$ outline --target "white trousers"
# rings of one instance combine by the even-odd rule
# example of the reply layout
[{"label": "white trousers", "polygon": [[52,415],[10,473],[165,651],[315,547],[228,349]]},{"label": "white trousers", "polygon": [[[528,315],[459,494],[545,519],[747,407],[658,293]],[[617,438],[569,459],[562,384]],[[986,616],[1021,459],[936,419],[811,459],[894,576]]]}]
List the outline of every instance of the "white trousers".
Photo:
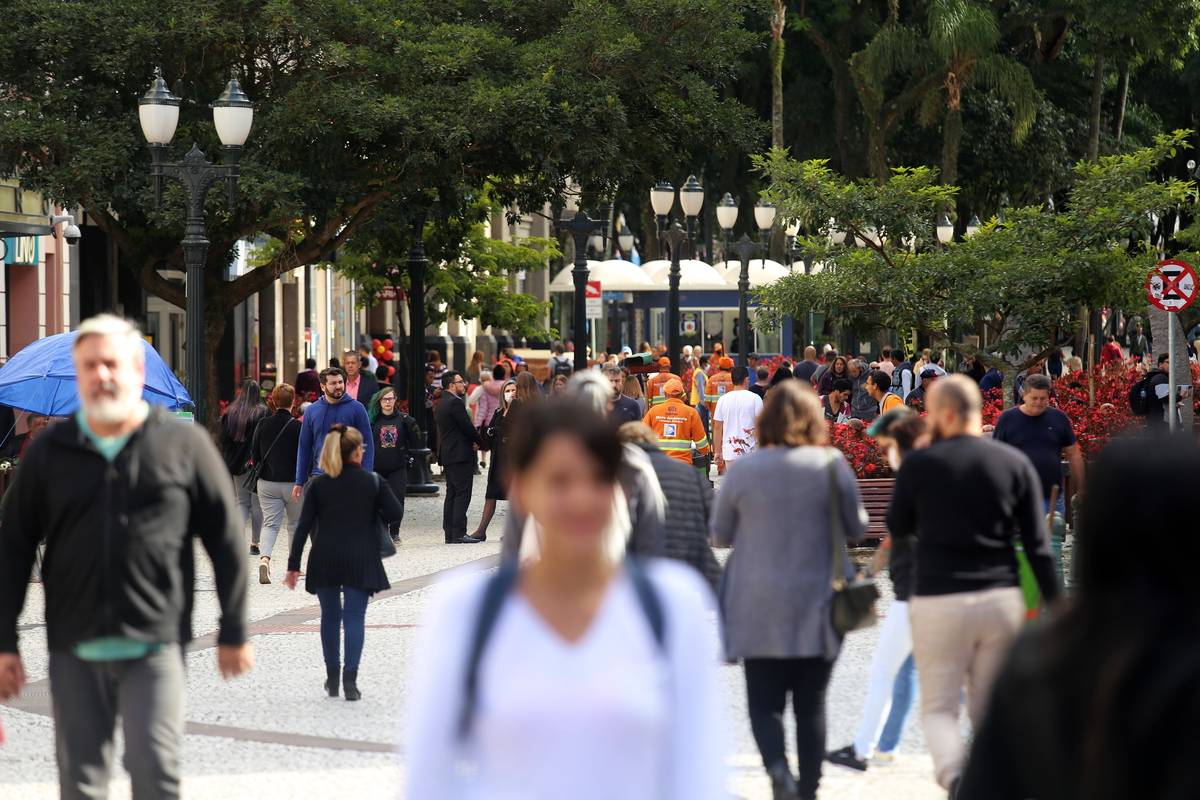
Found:
[{"label": "white trousers", "polygon": [[896,676],[900,668],[912,652],[912,641],[907,602],[897,600],[892,603],[880,628],[878,640],[869,671],[868,687],[858,729],[853,743],[856,755],[864,760],[872,756],[891,707]]}]

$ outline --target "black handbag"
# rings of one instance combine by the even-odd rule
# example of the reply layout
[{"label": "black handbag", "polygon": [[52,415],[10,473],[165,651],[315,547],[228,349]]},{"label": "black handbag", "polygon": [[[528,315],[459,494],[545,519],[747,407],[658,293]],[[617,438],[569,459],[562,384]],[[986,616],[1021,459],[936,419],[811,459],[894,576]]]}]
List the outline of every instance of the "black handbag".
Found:
[{"label": "black handbag", "polygon": [[835,450],[828,463],[831,549],[831,580],[833,592],[831,607],[831,620],[834,630],[839,636],[874,625],[876,621],[875,602],[880,596],[874,579],[857,574],[848,582],[842,570],[842,558],[846,548],[845,528],[841,505],[841,495],[836,466],[839,455]]},{"label": "black handbag", "polygon": [[[287,429],[295,420],[290,418],[281,429],[264,454],[261,462],[251,462],[249,467],[243,480],[243,487],[252,493],[257,494],[257,485],[261,471],[271,451]],[[251,453],[253,453],[253,444],[257,439],[259,428],[256,427],[255,433],[251,445]]]},{"label": "black handbag", "polygon": [[[396,555],[397,551],[394,543],[391,538],[390,532],[388,527],[376,512],[375,517],[379,541],[380,551],[380,557],[385,559]],[[376,485],[376,502],[375,507],[378,508],[378,496],[382,489],[382,481],[378,473],[373,473]]]}]

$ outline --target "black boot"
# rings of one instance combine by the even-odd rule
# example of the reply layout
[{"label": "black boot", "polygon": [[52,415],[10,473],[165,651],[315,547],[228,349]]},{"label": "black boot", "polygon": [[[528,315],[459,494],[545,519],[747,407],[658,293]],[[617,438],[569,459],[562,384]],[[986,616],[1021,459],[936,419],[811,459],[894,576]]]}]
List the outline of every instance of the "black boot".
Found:
[{"label": "black boot", "polygon": [[339,693],[339,678],[340,668],[337,666],[327,666],[327,679],[325,683],[325,687],[329,697],[337,697]]},{"label": "black boot", "polygon": [[356,701],[361,698],[361,694],[356,686],[357,670],[347,669],[343,671],[343,688],[346,701]]},{"label": "black boot", "polygon": [[799,797],[797,784],[790,771],[786,761],[775,765],[767,770],[771,780],[773,795],[773,800],[795,800]]}]

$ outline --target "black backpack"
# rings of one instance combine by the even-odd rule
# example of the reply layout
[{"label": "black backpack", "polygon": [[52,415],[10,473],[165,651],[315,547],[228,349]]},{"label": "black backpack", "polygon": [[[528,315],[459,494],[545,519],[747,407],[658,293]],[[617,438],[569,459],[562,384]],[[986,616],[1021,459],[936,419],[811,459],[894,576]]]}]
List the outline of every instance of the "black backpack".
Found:
[{"label": "black backpack", "polygon": [[[519,573],[519,564],[514,559],[506,561],[488,581],[479,606],[469,650],[458,732],[460,741],[469,738],[478,697],[479,668],[486,647],[507,597],[516,585]],[[643,566],[634,558],[625,558],[624,568],[631,581],[639,603],[651,628],[656,644],[661,651],[665,651],[665,619],[662,603],[657,590],[647,575]]]},{"label": "black backpack", "polygon": [[1151,384],[1152,379],[1164,373],[1159,370],[1152,370],[1131,387],[1128,395],[1129,405],[1132,413],[1138,416],[1148,416],[1151,410],[1150,406],[1153,395]]},{"label": "black backpack", "polygon": [[571,362],[562,358],[555,358],[551,376],[564,375],[569,376],[573,374],[574,368]]}]

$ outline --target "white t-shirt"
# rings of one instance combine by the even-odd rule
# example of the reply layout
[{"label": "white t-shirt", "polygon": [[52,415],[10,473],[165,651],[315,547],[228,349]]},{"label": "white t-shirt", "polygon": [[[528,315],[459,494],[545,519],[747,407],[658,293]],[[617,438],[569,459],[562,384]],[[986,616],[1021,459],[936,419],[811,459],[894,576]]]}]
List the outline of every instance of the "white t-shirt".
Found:
[{"label": "white t-shirt", "polygon": [[745,390],[736,390],[719,397],[712,419],[722,422],[723,426],[721,447],[723,459],[728,462],[754,451],[756,447],[755,426],[763,407],[762,398],[756,393]]},{"label": "white t-shirt", "polygon": [[720,700],[717,645],[711,593],[694,570],[680,563],[654,560],[645,565],[664,607],[665,651],[657,644],[629,579],[621,575],[611,585],[589,629],[573,644],[562,639],[518,592],[508,597],[490,636],[479,669],[478,697],[469,740],[461,743],[457,735],[468,650],[485,581],[478,579],[443,588],[424,624],[412,680],[408,685],[408,728],[405,752],[408,800],[725,800],[729,738]]}]

